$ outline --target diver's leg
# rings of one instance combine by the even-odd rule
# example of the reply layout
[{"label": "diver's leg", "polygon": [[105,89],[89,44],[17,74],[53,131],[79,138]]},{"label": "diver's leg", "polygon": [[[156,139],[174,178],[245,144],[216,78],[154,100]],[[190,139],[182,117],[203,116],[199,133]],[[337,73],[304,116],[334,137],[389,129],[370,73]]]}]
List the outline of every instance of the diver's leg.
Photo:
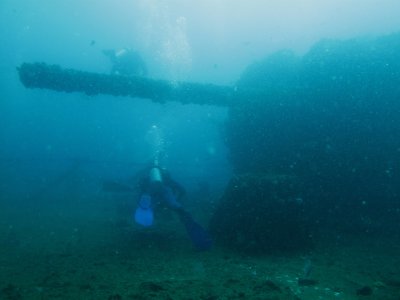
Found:
[{"label": "diver's leg", "polygon": [[195,221],[190,213],[186,210],[183,207],[177,200],[175,196],[170,188],[166,187],[164,190],[164,197],[163,197],[171,209],[175,211],[184,225],[189,236],[194,246],[198,250],[207,250],[211,248],[212,244],[212,239],[204,228]]}]

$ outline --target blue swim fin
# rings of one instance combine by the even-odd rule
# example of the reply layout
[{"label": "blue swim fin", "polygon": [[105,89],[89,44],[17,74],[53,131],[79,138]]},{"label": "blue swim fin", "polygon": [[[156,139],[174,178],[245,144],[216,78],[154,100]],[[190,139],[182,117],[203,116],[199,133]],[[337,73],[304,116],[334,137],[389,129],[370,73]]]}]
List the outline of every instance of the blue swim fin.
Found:
[{"label": "blue swim fin", "polygon": [[139,204],[135,212],[134,218],[135,218],[136,223],[137,223],[145,227],[148,227],[152,225],[154,220],[153,211],[151,203],[151,197],[148,195],[142,195],[141,200],[140,198]]},{"label": "blue swim fin", "polygon": [[183,223],[190,238],[195,248],[200,251],[204,251],[209,250],[212,246],[213,242],[210,236],[206,230],[199,224],[198,224],[188,212],[184,211],[180,211],[179,214],[180,218]]}]

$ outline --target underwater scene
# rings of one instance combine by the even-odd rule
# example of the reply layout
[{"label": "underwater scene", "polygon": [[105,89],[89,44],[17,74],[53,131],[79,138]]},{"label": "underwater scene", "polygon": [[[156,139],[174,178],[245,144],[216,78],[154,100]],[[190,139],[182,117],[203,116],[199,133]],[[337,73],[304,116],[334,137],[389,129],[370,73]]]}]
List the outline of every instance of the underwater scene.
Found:
[{"label": "underwater scene", "polygon": [[353,299],[400,300],[400,2],[396,0],[236,0],[164,0],[1,0],[0,5],[0,248],[0,300],[78,299],[109,300],[147,299],[182,300],[266,299],[276,300]]}]

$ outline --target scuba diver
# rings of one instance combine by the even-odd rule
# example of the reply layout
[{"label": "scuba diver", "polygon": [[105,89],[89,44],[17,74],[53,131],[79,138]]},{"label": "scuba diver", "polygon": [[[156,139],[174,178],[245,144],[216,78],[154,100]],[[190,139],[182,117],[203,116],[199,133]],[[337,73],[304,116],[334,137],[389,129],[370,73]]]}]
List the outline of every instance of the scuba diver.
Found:
[{"label": "scuba diver", "polygon": [[177,214],[179,218],[184,225],[189,236],[193,244],[197,250],[208,250],[212,245],[212,241],[205,229],[196,222],[194,220],[190,213],[184,209],[180,201],[186,193],[184,188],[180,184],[173,180],[169,173],[156,164],[146,170],[146,171],[139,184],[140,192],[140,196],[134,216],[136,223],[137,223],[147,228],[153,224],[154,216],[153,209],[155,204],[164,203]]},{"label": "scuba diver", "polygon": [[139,53],[129,48],[123,48],[119,50],[102,50],[103,54],[109,58],[112,64],[111,75],[135,76],[140,76],[142,77],[147,75],[147,70],[146,65]]}]

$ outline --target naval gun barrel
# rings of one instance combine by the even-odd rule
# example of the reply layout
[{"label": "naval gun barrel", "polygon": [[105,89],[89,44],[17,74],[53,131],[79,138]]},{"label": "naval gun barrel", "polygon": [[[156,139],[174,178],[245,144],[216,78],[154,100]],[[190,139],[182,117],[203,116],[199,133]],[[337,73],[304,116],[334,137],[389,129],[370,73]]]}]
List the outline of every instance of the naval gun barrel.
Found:
[{"label": "naval gun barrel", "polygon": [[103,94],[117,96],[123,96],[143,98],[148,98],[155,102],[163,103],[169,101],[175,101],[185,104],[193,104],[223,106],[231,106],[235,92],[233,87],[210,84],[204,84],[188,82],[174,82],[163,80],[157,80],[136,76],[127,76],[95,73],[70,69],[65,69],[57,65],[51,65],[44,63],[24,63],[17,68],[21,82],[27,88],[32,88],[47,89],[66,93],[79,92],[89,95],[94,95]]}]

